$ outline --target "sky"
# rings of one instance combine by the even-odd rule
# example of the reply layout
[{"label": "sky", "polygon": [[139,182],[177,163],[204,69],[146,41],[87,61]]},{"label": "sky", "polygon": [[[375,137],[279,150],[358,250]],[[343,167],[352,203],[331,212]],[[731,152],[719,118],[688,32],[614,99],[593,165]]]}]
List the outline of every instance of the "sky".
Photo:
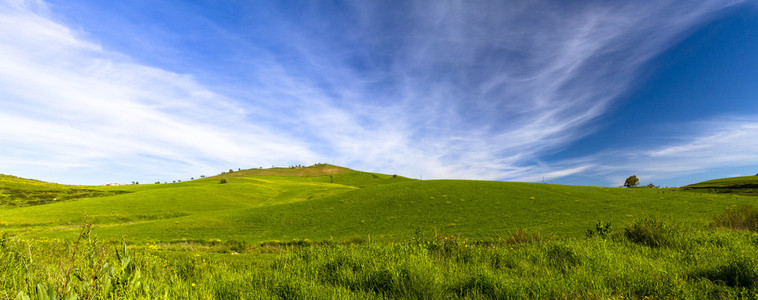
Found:
[{"label": "sky", "polygon": [[97,184],[186,180],[231,169],[330,163],[355,169],[427,179],[476,179],[619,187],[629,175],[637,175],[643,185],[678,186],[715,178],[754,175],[758,172],[758,1],[170,1],[0,0],[0,173],[66,184]]}]

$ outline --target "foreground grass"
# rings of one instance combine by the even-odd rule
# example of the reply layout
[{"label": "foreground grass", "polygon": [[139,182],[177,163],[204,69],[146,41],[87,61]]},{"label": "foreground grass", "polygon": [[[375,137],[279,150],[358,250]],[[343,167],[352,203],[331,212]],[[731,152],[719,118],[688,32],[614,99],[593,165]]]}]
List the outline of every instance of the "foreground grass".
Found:
[{"label": "foreground grass", "polygon": [[359,240],[343,243],[305,241],[248,245],[212,244],[153,244],[127,249],[115,244],[98,242],[94,235],[86,234],[80,242],[40,240],[23,240],[6,236],[0,242],[0,297],[13,300],[18,294],[37,296],[42,289],[48,294],[101,298],[226,299],[367,299],[398,298],[425,299],[456,298],[485,299],[536,298],[633,298],[758,298],[758,234],[748,231],[736,231],[719,228],[685,228],[655,220],[641,219],[623,230],[594,234],[592,238],[548,239],[536,233],[522,230],[500,239],[477,240],[451,236],[432,236],[422,233],[404,242],[386,243],[369,243]]}]

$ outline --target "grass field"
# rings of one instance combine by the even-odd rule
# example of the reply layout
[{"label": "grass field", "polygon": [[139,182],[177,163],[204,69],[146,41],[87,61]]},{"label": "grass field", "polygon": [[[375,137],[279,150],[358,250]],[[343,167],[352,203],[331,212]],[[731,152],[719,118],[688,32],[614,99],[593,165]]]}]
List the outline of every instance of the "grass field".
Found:
[{"label": "grass field", "polygon": [[682,187],[687,190],[708,191],[718,193],[725,193],[746,195],[753,196],[758,196],[758,176],[743,176],[739,177],[734,177],[710,180]]},{"label": "grass field", "polygon": [[[414,180],[398,176],[361,172],[328,165],[310,167],[240,170],[213,177],[179,183],[117,186],[64,186],[6,176],[0,177],[0,190],[5,196],[14,191],[13,204],[0,208],[1,260],[6,265],[0,298],[15,298],[20,290],[29,295],[41,292],[39,284],[61,296],[67,288],[81,297],[94,291],[126,298],[327,298],[574,298],[578,297],[599,298],[697,298],[701,296],[758,297],[758,261],[755,256],[758,240],[750,221],[758,218],[756,197],[727,193],[741,185],[758,183],[758,176],[701,183],[681,189],[584,187],[529,183],[450,180]],[[64,194],[73,189],[90,191],[62,201],[37,202],[41,196],[36,191]],[[130,246],[134,263],[127,267],[114,249],[123,238]],[[106,283],[86,276],[108,269],[111,291],[104,293]],[[126,283],[135,280],[135,270],[141,270],[140,288]],[[81,234],[86,215],[93,227]]]}]

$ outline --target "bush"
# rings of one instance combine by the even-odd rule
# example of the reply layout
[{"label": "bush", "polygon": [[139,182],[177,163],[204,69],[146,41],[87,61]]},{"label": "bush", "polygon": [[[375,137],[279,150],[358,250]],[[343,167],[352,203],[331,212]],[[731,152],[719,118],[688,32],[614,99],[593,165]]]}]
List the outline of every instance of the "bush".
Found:
[{"label": "bush", "polygon": [[219,182],[219,184],[225,184],[229,181],[225,178],[222,178]]},{"label": "bush", "polygon": [[643,219],[636,222],[631,226],[625,229],[624,235],[628,240],[634,243],[654,247],[671,246],[673,241],[672,236],[673,231],[670,225],[658,220]]},{"label": "bush", "polygon": [[758,232],[758,210],[749,205],[744,205],[736,208],[729,208],[722,214],[713,219],[710,225],[714,226],[728,228],[738,230],[747,230],[755,232]]}]

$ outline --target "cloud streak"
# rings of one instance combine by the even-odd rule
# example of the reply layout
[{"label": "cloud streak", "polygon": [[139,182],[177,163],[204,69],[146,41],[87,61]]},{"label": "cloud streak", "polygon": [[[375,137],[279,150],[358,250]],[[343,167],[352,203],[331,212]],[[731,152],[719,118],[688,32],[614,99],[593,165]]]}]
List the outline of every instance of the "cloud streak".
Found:
[{"label": "cloud streak", "polygon": [[[323,90],[314,90],[317,101],[332,122],[323,122],[322,118],[304,118],[314,135],[332,144],[341,157],[364,168],[387,171],[400,167],[405,174],[424,173],[429,178],[468,178],[522,180],[534,180],[533,170],[556,175],[573,173],[586,167],[546,172],[540,167],[539,157],[546,152],[555,151],[593,131],[593,121],[607,112],[609,105],[628,89],[645,63],[669,47],[691,30],[737,2],[702,3],[692,6],[668,2],[640,4],[610,4],[602,6],[549,7],[543,3],[508,4],[502,5],[459,2],[455,4],[410,5],[411,15],[389,20],[399,25],[387,26],[387,15],[374,13],[393,9],[385,7],[358,7],[361,27],[350,35],[350,43],[359,45],[359,50],[340,54],[368,64],[379,55],[370,51],[377,48],[391,53],[390,58],[368,71],[340,64],[338,58],[319,52],[303,54],[322,74],[348,74],[337,79],[347,89],[360,92],[345,99],[334,99],[323,94]],[[372,82],[378,91],[391,93],[376,93],[364,82]],[[305,49],[326,49],[331,48],[320,44]],[[305,103],[303,115],[313,110]],[[389,38],[374,41],[376,35]]]},{"label": "cloud streak", "polygon": [[[200,172],[211,172],[225,166],[236,166],[240,163],[282,163],[295,158],[312,159],[316,156],[300,141],[288,138],[286,134],[245,122],[246,112],[234,101],[207,89],[188,76],[136,64],[121,54],[108,52],[97,44],[83,40],[68,28],[45,17],[45,7],[38,4],[34,11],[25,6],[6,2],[0,17],[0,31],[6,39],[0,48],[0,83],[3,109],[0,113],[0,143],[7,146],[0,165],[16,169],[20,175],[30,171],[18,159],[49,162],[48,171],[61,177],[68,173],[74,176],[52,178],[59,182],[76,183],[83,180],[95,183],[89,174],[99,174],[101,182],[134,178],[164,179],[181,178]],[[108,174],[117,165],[123,174]]]},{"label": "cloud streak", "polygon": [[[166,66],[197,64],[184,70],[208,69],[203,74],[186,74],[139,62],[135,54],[118,52],[97,42],[115,37],[97,37],[62,22],[40,1],[2,1],[0,5],[0,123],[1,163],[13,174],[70,183],[98,183],[140,177],[150,181],[212,172],[218,168],[267,166],[297,163],[333,162],[354,168],[428,178],[461,178],[535,181],[601,170],[595,161],[579,159],[547,163],[540,156],[558,150],[595,130],[595,121],[609,111],[609,106],[629,89],[643,65],[697,27],[742,1],[714,1],[685,5],[675,1],[620,4],[567,4],[546,2],[494,3],[490,2],[400,3],[352,3],[338,17],[326,18],[320,12],[331,9],[314,4],[292,20],[271,17],[266,41],[245,37],[250,25],[227,26],[193,13],[185,17],[208,24],[219,52],[229,54],[210,63],[197,59],[193,49],[169,49]],[[712,144],[697,141],[675,147],[646,152],[650,158],[709,151]],[[208,78],[233,78],[230,84]],[[739,132],[723,132],[724,140]],[[169,29],[153,39],[172,34]],[[150,44],[149,35],[139,42]],[[119,170],[109,176],[103,170]]]}]

